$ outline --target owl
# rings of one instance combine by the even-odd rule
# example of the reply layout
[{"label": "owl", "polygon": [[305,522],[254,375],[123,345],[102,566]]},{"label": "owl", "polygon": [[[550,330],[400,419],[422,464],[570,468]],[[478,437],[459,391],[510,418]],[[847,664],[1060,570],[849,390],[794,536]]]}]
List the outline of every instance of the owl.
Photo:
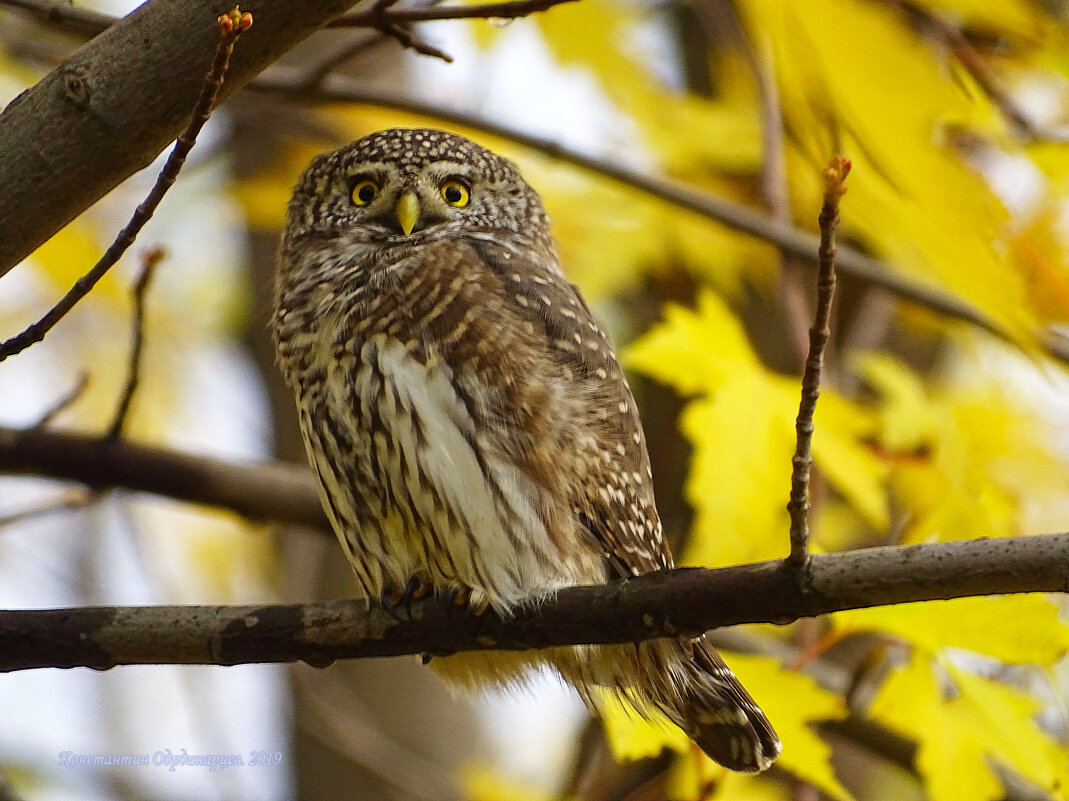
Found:
[{"label": "owl", "polygon": [[[279,364],[296,398],[301,428],[326,512],[366,598],[396,601],[404,591],[432,592],[502,615],[566,586],[598,583],[670,568],[674,562],[655,507],[649,458],[635,402],[608,337],[562,270],[542,202],[511,162],[460,136],[430,129],[392,129],[372,134],[312,161],[294,191],[279,252],[272,328]],[[537,653],[471,653],[433,659],[432,664],[450,682],[464,686],[512,683],[537,664],[552,665],[595,711],[604,698],[617,694],[642,714],[663,713],[713,759],[733,770],[755,772],[768,768],[782,747],[769,721],[704,637],[604,646],[561,647]]]}]

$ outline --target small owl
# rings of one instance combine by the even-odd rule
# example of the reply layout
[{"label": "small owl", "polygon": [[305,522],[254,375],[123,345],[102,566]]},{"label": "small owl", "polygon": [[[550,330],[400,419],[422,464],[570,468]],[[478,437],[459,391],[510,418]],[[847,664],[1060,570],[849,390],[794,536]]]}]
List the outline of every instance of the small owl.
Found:
[{"label": "small owl", "polygon": [[[367,598],[396,598],[406,586],[451,595],[502,613],[568,585],[601,583],[674,566],[654,504],[649,459],[636,405],[608,338],[562,271],[541,199],[509,161],[462,137],[430,129],[392,129],[373,134],[314,160],[295,188],[277,261],[278,272],[272,328],[281,369],[295,393],[302,431],[327,514]],[[470,686],[516,681],[534,664],[548,663],[573,685],[593,710],[613,690],[642,713],[663,712],[716,761],[737,771],[760,771],[770,766],[782,747],[769,721],[703,636],[695,639],[661,639],[630,645],[561,647],[541,653],[471,653],[435,659],[432,663],[450,682]]]}]

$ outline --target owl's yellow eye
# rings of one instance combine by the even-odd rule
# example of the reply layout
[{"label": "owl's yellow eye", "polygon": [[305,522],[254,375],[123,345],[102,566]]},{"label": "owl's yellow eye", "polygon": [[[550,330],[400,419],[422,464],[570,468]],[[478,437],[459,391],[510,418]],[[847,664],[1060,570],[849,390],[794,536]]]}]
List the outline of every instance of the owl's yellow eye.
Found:
[{"label": "owl's yellow eye", "polygon": [[357,206],[365,206],[371,203],[378,194],[380,187],[374,180],[364,178],[356,182],[352,187],[351,196],[352,202]]},{"label": "owl's yellow eye", "polygon": [[441,195],[446,202],[455,207],[463,207],[469,204],[470,194],[468,187],[464,183],[457,179],[450,179],[441,185],[440,189]]}]

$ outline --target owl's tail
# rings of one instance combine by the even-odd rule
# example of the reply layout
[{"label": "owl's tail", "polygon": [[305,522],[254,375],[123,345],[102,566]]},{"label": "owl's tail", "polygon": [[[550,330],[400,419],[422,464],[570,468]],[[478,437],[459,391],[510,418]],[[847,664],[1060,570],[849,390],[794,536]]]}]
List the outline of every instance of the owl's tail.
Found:
[{"label": "owl's tail", "polygon": [[658,709],[679,727],[710,757],[727,768],[743,772],[759,772],[768,768],[781,752],[781,743],[769,720],[704,636],[690,641],[666,639],[652,640],[635,645],[607,646],[574,649],[570,658],[554,660],[564,676],[577,686],[585,701],[596,711],[598,700],[594,686],[616,688],[642,715]]}]

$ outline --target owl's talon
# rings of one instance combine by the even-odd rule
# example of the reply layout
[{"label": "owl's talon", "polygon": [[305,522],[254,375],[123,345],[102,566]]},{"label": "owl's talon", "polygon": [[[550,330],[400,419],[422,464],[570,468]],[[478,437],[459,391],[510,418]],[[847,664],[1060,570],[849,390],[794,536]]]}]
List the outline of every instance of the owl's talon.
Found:
[{"label": "owl's talon", "polygon": [[382,592],[380,596],[380,603],[384,610],[399,622],[405,622],[398,609],[397,606],[402,596],[395,588],[387,587]]},{"label": "owl's talon", "polygon": [[482,594],[474,592],[470,587],[453,586],[449,588],[443,595],[443,601],[446,606],[447,615],[450,620],[456,620],[464,623],[476,633],[489,606],[488,602]]},{"label": "owl's talon", "polygon": [[[462,606],[465,602],[463,592],[463,588],[456,586],[450,586],[442,595],[442,601],[446,608],[447,616],[452,620],[454,611],[457,606]],[[468,592],[470,598],[470,589]]]},{"label": "owl's talon", "polygon": [[413,576],[407,581],[403,590],[399,590],[394,587],[388,587],[383,590],[380,599],[381,604],[388,613],[400,622],[404,622],[405,618],[401,617],[400,610],[404,610],[408,620],[412,620],[412,613],[411,606],[413,601],[421,599],[431,592],[432,587],[429,582],[417,576]]}]

